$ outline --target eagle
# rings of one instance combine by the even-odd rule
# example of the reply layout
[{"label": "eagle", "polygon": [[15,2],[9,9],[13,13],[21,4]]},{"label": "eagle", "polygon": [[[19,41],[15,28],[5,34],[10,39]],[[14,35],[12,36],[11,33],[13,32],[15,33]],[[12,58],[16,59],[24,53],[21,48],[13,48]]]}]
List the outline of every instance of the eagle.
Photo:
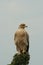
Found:
[{"label": "eagle", "polygon": [[27,27],[29,27],[25,25],[27,24],[22,23],[24,24],[20,24],[17,30],[14,35],[14,40],[16,47],[16,48],[19,54],[20,53],[25,53],[29,51],[29,35],[25,29]]}]

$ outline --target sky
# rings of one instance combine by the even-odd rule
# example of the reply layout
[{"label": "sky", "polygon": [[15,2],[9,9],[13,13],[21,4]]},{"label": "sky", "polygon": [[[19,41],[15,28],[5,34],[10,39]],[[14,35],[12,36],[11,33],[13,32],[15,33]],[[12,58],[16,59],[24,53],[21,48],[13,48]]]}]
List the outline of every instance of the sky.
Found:
[{"label": "sky", "polygon": [[10,63],[11,63],[11,62],[13,58],[14,54],[16,54],[17,50],[16,52],[16,47],[14,43],[14,34],[15,32],[18,28],[19,24],[24,23],[29,26],[28,27],[27,29],[26,29],[29,35],[30,45],[30,50],[29,48],[30,55],[31,59],[30,57],[30,61],[29,65],[43,65],[43,0],[0,0],[0,65],[6,65]]}]

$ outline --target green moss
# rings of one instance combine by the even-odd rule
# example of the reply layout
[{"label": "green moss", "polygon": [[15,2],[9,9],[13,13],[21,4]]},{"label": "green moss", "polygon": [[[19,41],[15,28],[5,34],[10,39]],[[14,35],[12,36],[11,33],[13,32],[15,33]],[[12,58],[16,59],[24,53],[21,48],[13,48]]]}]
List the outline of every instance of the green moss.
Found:
[{"label": "green moss", "polygon": [[18,54],[20,55],[16,54],[13,56],[13,60],[12,60],[11,64],[7,64],[10,65],[27,65],[28,64],[30,59],[30,55],[27,53],[21,53],[23,54]]}]

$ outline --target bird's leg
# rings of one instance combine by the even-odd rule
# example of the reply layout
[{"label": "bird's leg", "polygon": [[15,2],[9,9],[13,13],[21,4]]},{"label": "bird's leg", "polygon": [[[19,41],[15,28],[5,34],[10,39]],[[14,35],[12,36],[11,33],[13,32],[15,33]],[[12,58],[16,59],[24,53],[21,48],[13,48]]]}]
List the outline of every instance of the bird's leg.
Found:
[{"label": "bird's leg", "polygon": [[23,49],[22,53],[26,53],[25,49],[24,51]]}]

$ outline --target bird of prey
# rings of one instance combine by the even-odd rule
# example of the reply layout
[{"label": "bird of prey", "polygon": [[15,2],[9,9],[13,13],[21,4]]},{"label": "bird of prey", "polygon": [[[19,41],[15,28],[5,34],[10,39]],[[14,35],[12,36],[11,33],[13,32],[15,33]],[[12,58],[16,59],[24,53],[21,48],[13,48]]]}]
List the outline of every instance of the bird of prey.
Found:
[{"label": "bird of prey", "polygon": [[24,24],[20,24],[17,31],[15,32],[14,36],[14,40],[16,47],[16,48],[19,54],[20,53],[24,53],[29,51],[29,36],[26,30],[24,29],[29,26],[26,26],[26,24],[22,23]]}]

